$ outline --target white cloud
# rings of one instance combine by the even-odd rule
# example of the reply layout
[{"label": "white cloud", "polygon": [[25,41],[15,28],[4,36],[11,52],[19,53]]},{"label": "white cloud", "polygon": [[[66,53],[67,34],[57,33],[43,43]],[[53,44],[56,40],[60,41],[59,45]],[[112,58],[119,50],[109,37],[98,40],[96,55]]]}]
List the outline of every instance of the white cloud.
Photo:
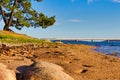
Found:
[{"label": "white cloud", "polygon": [[114,2],[120,3],[120,0],[111,0]]},{"label": "white cloud", "polygon": [[[87,0],[88,4],[92,3],[94,1],[101,1],[99,0]],[[120,3],[120,0],[108,0],[110,1],[118,3]]]},{"label": "white cloud", "polygon": [[78,19],[71,19],[73,20],[69,20],[69,22],[78,23],[82,21]]},{"label": "white cloud", "polygon": [[76,1],[75,0],[71,0],[72,3]]},{"label": "white cloud", "polygon": [[89,5],[91,2],[92,4],[93,0],[87,0]]}]

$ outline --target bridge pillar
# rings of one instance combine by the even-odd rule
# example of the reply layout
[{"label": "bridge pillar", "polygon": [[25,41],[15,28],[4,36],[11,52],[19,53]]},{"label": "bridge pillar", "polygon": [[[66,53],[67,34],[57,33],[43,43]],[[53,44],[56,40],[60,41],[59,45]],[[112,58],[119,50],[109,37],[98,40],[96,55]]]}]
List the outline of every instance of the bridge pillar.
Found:
[{"label": "bridge pillar", "polygon": [[109,40],[105,40],[107,41],[108,44],[109,42]]},{"label": "bridge pillar", "polygon": [[94,42],[94,40],[91,40],[91,42]]},{"label": "bridge pillar", "polygon": [[61,40],[58,41],[61,42]]}]

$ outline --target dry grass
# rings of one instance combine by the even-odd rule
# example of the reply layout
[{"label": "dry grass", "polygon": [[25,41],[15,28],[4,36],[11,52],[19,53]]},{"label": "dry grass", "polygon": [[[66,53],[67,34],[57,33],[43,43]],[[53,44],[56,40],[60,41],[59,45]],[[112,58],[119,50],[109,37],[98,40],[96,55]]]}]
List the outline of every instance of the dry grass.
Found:
[{"label": "dry grass", "polygon": [[0,42],[5,43],[41,43],[45,41],[39,39],[33,38],[24,34],[20,34],[12,32],[4,31],[0,31]]}]

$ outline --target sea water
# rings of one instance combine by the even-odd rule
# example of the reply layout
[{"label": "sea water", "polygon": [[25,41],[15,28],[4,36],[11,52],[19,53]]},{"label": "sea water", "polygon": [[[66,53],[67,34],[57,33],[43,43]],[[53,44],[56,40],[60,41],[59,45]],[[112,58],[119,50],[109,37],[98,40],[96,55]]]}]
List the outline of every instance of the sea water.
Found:
[{"label": "sea water", "polygon": [[[107,54],[111,54],[110,55],[115,53],[116,55],[120,57],[120,41],[118,40],[119,41],[115,40],[117,41],[110,40],[112,41],[86,41],[72,40],[59,40],[62,42],[66,44],[82,44],[89,45],[96,46],[96,49],[93,50]],[[57,40],[52,41],[54,42]]]}]

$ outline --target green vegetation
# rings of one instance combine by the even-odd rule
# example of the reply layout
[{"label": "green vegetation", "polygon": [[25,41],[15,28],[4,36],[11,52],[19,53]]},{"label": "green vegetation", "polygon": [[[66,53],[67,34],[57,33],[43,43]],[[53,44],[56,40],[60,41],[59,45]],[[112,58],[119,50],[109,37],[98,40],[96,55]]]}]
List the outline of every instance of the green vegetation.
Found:
[{"label": "green vegetation", "polygon": [[[47,28],[49,26],[53,25],[55,22],[55,16],[50,17],[46,16],[42,13],[41,12],[37,12],[37,11],[33,9],[32,5],[32,1],[31,0],[0,0],[0,19],[3,20],[4,24],[5,24],[3,30],[10,31],[11,31],[10,28],[10,27],[14,27],[19,30],[20,30],[24,27],[34,27],[34,28],[38,27]],[[40,2],[43,0],[33,0],[33,1]]]},{"label": "green vegetation", "polygon": [[5,31],[0,31],[0,43],[49,43],[51,42],[46,42],[42,40],[34,38],[28,36],[23,34],[19,34],[11,32]]}]

